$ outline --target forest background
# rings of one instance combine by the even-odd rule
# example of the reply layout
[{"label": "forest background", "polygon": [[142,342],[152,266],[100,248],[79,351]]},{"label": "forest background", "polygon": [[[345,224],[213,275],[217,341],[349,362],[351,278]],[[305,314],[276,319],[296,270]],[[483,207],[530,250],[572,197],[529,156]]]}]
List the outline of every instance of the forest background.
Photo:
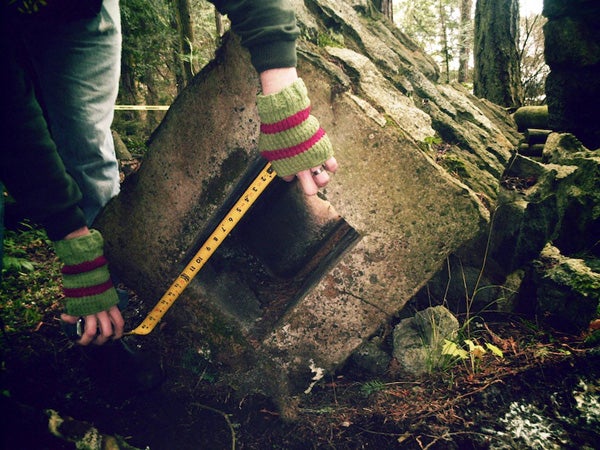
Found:
[{"label": "forest background", "polygon": [[[114,127],[134,156],[143,155],[146,140],[162,119],[167,108],[191,80],[212,58],[222,35],[228,28],[227,20],[215,12],[213,5],[206,0],[121,0],[124,37],[121,84]],[[473,49],[476,0],[380,0],[373,2],[379,10],[420,46],[437,62],[440,69],[440,83],[458,82],[472,90],[474,66]],[[542,0],[512,0],[504,3],[511,8],[520,7],[519,29],[515,36],[516,58],[522,93],[519,104],[502,106],[540,105],[545,102],[544,85],[549,69],[544,60],[544,38],[542,29],[545,19],[541,16]],[[320,37],[320,45],[343,44],[333,29],[329,35]]]}]

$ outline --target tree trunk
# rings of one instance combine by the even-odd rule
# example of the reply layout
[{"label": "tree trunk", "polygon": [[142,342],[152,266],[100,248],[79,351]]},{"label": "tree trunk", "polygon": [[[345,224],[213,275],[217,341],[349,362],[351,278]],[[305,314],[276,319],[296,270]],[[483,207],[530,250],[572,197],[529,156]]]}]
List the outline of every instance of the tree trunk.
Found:
[{"label": "tree trunk", "polygon": [[392,21],[393,21],[393,1],[391,0],[374,0],[373,2],[377,9],[385,16]]},{"label": "tree trunk", "polygon": [[[132,105],[137,105],[139,101],[137,94],[136,78],[134,74],[134,70],[131,62],[127,60],[126,55],[124,55],[121,65],[121,72],[119,93],[117,101],[119,104]],[[116,119],[125,122],[134,122],[142,121],[139,111],[119,111],[118,115],[116,115]]]},{"label": "tree trunk", "polygon": [[445,75],[445,82],[448,83],[450,82],[450,52],[448,38],[447,15],[442,0],[439,0],[438,3],[440,24],[441,30],[441,38],[442,48],[441,52],[443,58]]},{"label": "tree trunk", "polygon": [[485,98],[499,105],[511,108],[519,107],[522,103],[522,93],[517,46],[519,17],[518,0],[477,0],[476,5],[474,27],[474,55],[475,59],[474,72],[474,94],[479,97]]},{"label": "tree trunk", "polygon": [[[154,71],[148,70],[144,77],[144,81],[146,88],[144,96],[146,105],[154,105],[159,104],[159,97],[156,85],[156,79]],[[150,135],[157,126],[159,125],[161,117],[154,111],[144,111],[143,115],[144,119],[146,135]]]},{"label": "tree trunk", "polygon": [[[181,51],[180,39],[173,39],[170,43],[170,48],[169,57],[172,61],[168,65],[172,67],[172,71],[175,78],[175,83],[178,95],[180,93],[186,88],[186,80],[184,74],[185,70],[182,58],[180,57]],[[172,17],[170,18],[169,25],[171,29],[175,30],[176,36],[180,36],[180,31],[179,20],[177,19],[176,6],[174,2],[169,2],[168,4],[172,13]]]},{"label": "tree trunk", "polygon": [[181,50],[183,57],[184,76],[185,84],[188,84],[194,76],[193,59],[193,45],[194,39],[192,14],[191,16],[189,0],[175,0],[175,9],[180,40]]},{"label": "tree trunk", "polygon": [[460,83],[466,83],[469,79],[469,63],[472,41],[472,17],[471,19],[472,0],[461,0],[460,13],[460,24],[459,47],[459,56],[458,81]]}]

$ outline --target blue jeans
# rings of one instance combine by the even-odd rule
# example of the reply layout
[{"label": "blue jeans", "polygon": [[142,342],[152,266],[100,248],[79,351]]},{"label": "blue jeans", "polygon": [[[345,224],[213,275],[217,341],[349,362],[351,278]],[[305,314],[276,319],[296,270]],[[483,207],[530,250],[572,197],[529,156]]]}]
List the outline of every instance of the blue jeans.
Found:
[{"label": "blue jeans", "polygon": [[75,21],[64,24],[37,24],[23,30],[25,44],[35,73],[38,97],[43,107],[52,136],[57,145],[58,151],[67,169],[78,185],[83,195],[81,206],[89,226],[106,203],[119,192],[119,171],[110,127],[112,123],[120,73],[121,35],[121,26],[118,0],[104,0],[100,14],[94,18]]}]

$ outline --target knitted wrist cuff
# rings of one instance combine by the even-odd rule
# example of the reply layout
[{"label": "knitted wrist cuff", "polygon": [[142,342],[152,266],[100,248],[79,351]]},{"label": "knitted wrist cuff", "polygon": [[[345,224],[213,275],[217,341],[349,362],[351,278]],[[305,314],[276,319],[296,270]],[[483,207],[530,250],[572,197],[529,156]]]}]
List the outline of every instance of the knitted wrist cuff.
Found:
[{"label": "knitted wrist cuff", "polygon": [[103,254],[103,238],[97,230],[90,230],[90,234],[72,239],[58,241],[54,243],[55,252],[64,265],[62,270],[63,278],[63,289],[65,297],[65,313],[74,316],[85,316],[106,310],[118,303],[118,296],[110,278],[107,262]]},{"label": "knitted wrist cuff", "polygon": [[103,255],[104,240],[101,234],[98,230],[91,229],[90,234],[71,239],[65,239],[53,242],[55,252],[63,264],[68,265],[75,265],[83,262],[92,260]]},{"label": "knitted wrist cuff", "polygon": [[307,90],[302,80],[298,79],[291,85],[276,94],[258,96],[257,103],[258,110],[261,121],[261,132],[259,138],[259,150],[264,158],[272,162],[273,168],[279,176],[288,176],[320,165],[333,155],[333,151],[330,141],[314,116],[310,115],[310,101],[307,94]]}]

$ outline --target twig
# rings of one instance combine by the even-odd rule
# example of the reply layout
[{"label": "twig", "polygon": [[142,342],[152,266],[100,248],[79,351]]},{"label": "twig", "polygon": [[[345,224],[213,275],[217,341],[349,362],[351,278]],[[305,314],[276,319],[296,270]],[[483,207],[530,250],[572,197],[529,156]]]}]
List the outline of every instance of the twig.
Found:
[{"label": "twig", "polygon": [[228,425],[231,435],[232,442],[231,447],[232,450],[235,450],[236,446],[236,436],[234,427],[229,418],[228,414],[224,412],[206,405],[194,402],[191,405],[219,414],[224,418]]},{"label": "twig", "polygon": [[460,400],[464,398],[469,397],[482,391],[486,389],[493,384],[500,382],[504,382],[500,379],[496,379],[476,389],[464,394],[456,396],[448,402],[442,405],[436,409],[425,414],[423,417],[428,417],[451,405],[456,403]]},{"label": "twig", "polygon": [[405,435],[407,433],[396,433],[380,432],[366,429],[362,427],[357,428],[366,433],[375,435],[391,437],[395,437],[399,438]]},{"label": "twig", "polygon": [[417,441],[422,450],[426,450],[435,444],[440,440],[451,440],[452,436],[463,435],[477,435],[482,437],[487,438],[488,436],[482,433],[467,431],[460,432],[447,432],[440,436],[424,435],[434,440],[424,447],[423,446],[419,439],[421,436],[416,437],[416,441]]}]

